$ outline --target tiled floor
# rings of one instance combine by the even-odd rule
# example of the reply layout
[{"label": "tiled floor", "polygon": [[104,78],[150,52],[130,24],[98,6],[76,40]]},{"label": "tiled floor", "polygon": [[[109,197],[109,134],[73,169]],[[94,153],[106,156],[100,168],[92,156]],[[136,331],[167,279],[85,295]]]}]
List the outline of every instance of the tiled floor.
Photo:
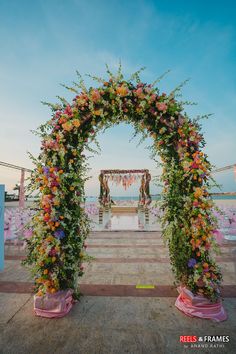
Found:
[{"label": "tiled floor", "polygon": [[[94,257],[92,261],[85,264],[85,271],[84,275],[80,280],[81,284],[100,285],[131,285],[135,286],[139,284],[152,285],[156,287],[167,286],[172,286],[174,279],[171,269],[168,253],[168,248],[164,245],[160,232],[126,231],[105,231],[103,232],[92,232],[87,240],[87,250],[89,255]],[[6,259],[4,272],[0,272],[0,289],[4,282],[28,282],[32,281],[28,270],[21,266],[21,259],[24,253],[22,246],[10,245],[6,245],[5,252]],[[217,257],[223,273],[224,281],[224,285],[236,287],[236,242],[225,242],[221,248],[221,255]]]},{"label": "tiled floor", "polygon": [[[222,268],[225,285],[223,289],[224,307],[228,315],[228,320],[220,323],[188,317],[176,309],[174,305],[178,293],[173,285],[174,280],[169,261],[168,250],[163,244],[160,232],[122,231],[104,232],[92,232],[87,240],[88,248],[88,253],[94,257],[93,261],[85,264],[85,274],[80,280],[80,290],[84,296],[73,307],[70,313],[64,318],[54,320],[35,317],[33,311],[32,288],[33,284],[28,270],[21,266],[19,258],[23,256],[22,246],[6,245],[5,271],[0,273],[0,352],[6,354],[25,353],[45,354],[58,353],[118,354],[129,353],[135,354],[180,353],[211,353],[215,349],[184,349],[183,343],[180,343],[180,336],[187,335],[205,336],[210,335],[230,335],[230,342],[225,344],[223,348],[218,349],[221,353],[230,354],[235,352],[236,308],[236,265],[235,258],[236,242],[226,242],[221,248],[222,252],[219,264]],[[137,284],[146,285],[154,285],[154,289],[136,289]]]}]

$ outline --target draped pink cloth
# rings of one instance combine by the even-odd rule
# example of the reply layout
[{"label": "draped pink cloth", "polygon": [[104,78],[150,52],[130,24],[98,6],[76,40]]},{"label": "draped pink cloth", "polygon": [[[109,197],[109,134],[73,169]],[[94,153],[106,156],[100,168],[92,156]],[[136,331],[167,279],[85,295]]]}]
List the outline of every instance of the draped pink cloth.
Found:
[{"label": "draped pink cloth", "polygon": [[195,295],[189,290],[184,287],[179,287],[178,289],[179,295],[174,305],[181,311],[187,315],[191,317],[196,317],[206,319],[210,319],[217,322],[223,321],[227,319],[227,315],[222,305],[222,301],[220,300],[216,303],[211,303],[208,299],[201,295]]},{"label": "draped pink cloth", "polygon": [[220,245],[222,244],[224,239],[224,235],[218,230],[214,230],[213,232],[215,236],[215,238],[218,244]]},{"label": "draped pink cloth", "polygon": [[60,291],[59,291],[54,294],[48,294],[41,296],[34,295],[34,311],[37,316],[45,317],[50,318],[55,318],[64,317],[71,309],[73,305],[73,299],[72,297],[73,291],[71,289]]}]

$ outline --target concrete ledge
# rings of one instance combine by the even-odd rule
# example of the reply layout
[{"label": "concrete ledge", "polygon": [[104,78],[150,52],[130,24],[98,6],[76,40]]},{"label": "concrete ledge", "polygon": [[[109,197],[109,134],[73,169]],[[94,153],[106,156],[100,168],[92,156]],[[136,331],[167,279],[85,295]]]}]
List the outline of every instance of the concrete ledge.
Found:
[{"label": "concrete ledge", "polygon": [[[103,296],[134,297],[177,297],[178,294],[176,288],[172,285],[155,285],[154,289],[137,289],[135,285],[129,285],[91,284],[80,284],[79,286],[81,293],[85,296]],[[0,281],[0,293],[33,293],[33,283],[29,282],[16,282]],[[236,285],[225,285],[222,289],[222,296],[226,298],[236,298]]]}]

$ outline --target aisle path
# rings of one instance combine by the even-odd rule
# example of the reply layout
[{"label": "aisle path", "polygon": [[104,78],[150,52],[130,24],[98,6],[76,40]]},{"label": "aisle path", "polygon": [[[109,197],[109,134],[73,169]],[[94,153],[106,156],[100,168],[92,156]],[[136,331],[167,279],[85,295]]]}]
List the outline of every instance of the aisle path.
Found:
[{"label": "aisle path", "polygon": [[[225,284],[225,297],[224,305],[229,317],[227,321],[219,324],[210,321],[186,317],[174,307],[176,292],[172,285],[173,279],[169,264],[168,251],[163,245],[160,234],[155,232],[104,232],[102,233],[92,233],[87,241],[89,254],[96,258],[89,264],[85,264],[85,273],[81,281],[81,290],[84,295],[65,318],[54,320],[35,317],[33,312],[32,281],[27,270],[20,265],[20,258],[24,257],[24,252],[18,247],[11,245],[6,246],[6,268],[0,275],[0,353],[7,354],[21,353],[26,354],[45,354],[49,353],[66,354],[70,353],[83,354],[145,354],[200,353],[212,353],[213,349],[193,349],[185,351],[183,345],[180,341],[180,336],[193,335],[199,336],[212,335],[230,335],[230,341],[224,348],[218,349],[221,353],[230,354],[235,352],[236,342],[235,334],[236,328],[235,243],[226,243],[222,249],[220,264],[223,269]],[[155,289],[136,289],[137,284],[155,285]]]},{"label": "aisle path", "polygon": [[[120,232],[92,232],[86,242],[88,247],[87,250],[88,254],[94,258],[90,263],[84,263],[85,271],[84,275],[80,280],[81,290],[90,295],[106,294],[110,295],[153,296],[176,296],[176,291],[173,286],[174,278],[171,269],[167,247],[164,245],[160,232],[141,232],[124,231]],[[24,252],[20,246],[15,246],[11,244],[5,246],[5,268],[4,272],[0,273],[0,292],[30,292],[32,288],[30,273],[21,265],[21,261],[24,257]],[[236,296],[236,242],[226,242],[221,248],[222,254],[217,259],[222,269],[224,278],[224,283],[225,287],[223,291],[225,296]],[[135,290],[137,285],[152,285],[156,288],[147,290]]]}]

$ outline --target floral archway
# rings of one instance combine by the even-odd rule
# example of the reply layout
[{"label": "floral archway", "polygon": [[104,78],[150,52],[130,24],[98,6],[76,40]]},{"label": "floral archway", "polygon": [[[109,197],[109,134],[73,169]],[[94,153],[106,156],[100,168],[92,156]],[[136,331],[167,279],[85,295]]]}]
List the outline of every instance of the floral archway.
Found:
[{"label": "floral archway", "polygon": [[82,79],[72,87],[65,87],[76,94],[71,104],[60,97],[61,104],[50,104],[52,111],[52,118],[37,130],[42,140],[41,152],[38,158],[34,160],[36,167],[33,173],[31,186],[33,190],[40,190],[39,210],[32,220],[33,237],[28,240],[28,254],[26,263],[33,265],[37,295],[53,294],[64,289],[73,289],[76,293],[78,285],[78,277],[83,275],[83,263],[85,255],[85,241],[89,231],[89,221],[83,207],[85,199],[84,186],[86,179],[87,164],[84,150],[90,149],[91,141],[95,141],[96,134],[102,129],[124,122],[132,124],[136,133],[142,133],[144,138],[149,136],[153,137],[152,154],[161,156],[163,167],[162,180],[164,187],[162,193],[162,203],[163,215],[162,219],[163,237],[167,241],[173,271],[177,282],[185,286],[194,294],[201,294],[206,298],[216,302],[220,294],[219,287],[222,278],[221,273],[212,256],[212,251],[216,247],[215,236],[217,225],[212,213],[212,201],[208,191],[210,178],[211,165],[202,149],[205,143],[198,122],[190,119],[183,111],[183,104],[175,98],[176,90],[168,94],[159,92],[156,82],[152,84],[141,83],[138,71],[125,81],[120,68],[115,75],[108,70],[109,77],[107,81],[100,78],[93,78],[99,82],[99,87],[87,89]]}]

